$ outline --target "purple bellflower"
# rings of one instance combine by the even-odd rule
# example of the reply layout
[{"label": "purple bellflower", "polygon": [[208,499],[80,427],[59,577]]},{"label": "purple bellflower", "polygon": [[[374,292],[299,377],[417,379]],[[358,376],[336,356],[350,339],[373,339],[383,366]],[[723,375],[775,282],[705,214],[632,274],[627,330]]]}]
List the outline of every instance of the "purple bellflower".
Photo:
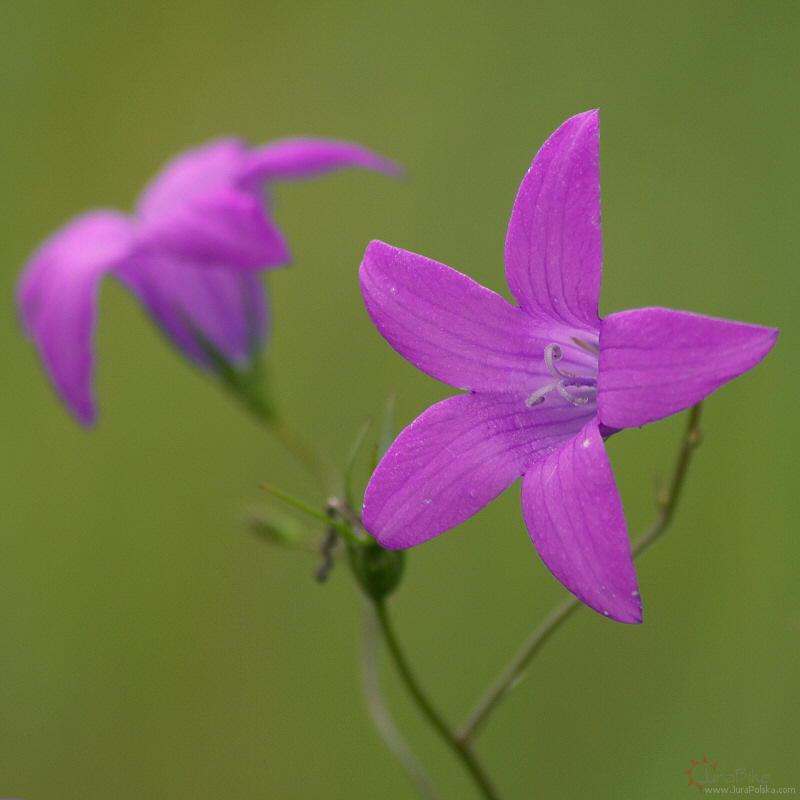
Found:
[{"label": "purple bellflower", "polygon": [[18,285],[18,303],[24,327],[36,344],[51,379],[66,404],[84,425],[93,424],[96,414],[92,383],[94,364],[93,339],[98,291],[102,277],[109,272],[132,291],[162,330],[185,355],[205,369],[214,369],[204,345],[210,344],[224,359],[240,367],[246,365],[266,338],[268,310],[259,271],[287,264],[291,256],[286,240],[268,213],[268,184],[274,181],[308,178],[341,168],[360,167],[399,177],[400,167],[355,144],[315,139],[288,139],[254,149],[238,139],[221,139],[179,155],[145,188],[132,217],[113,210],[95,210],[80,216],[52,235],[32,256]]},{"label": "purple bellflower", "polygon": [[364,494],[363,524],[385,549],[401,549],[422,543],[468,519],[522,476],[521,498],[524,517],[537,551],[555,577],[589,607],[615,620],[634,624],[642,620],[641,603],[623,509],[603,440],[619,429],[641,426],[691,407],[726,382],[757,365],[779,337],[774,329],[661,308],[630,310],[598,318],[602,257],[598,114],[592,111],[570,118],[544,143],[523,180],[513,208],[505,246],[506,275],[517,306],[445,265],[377,241],[370,243],[359,276],[368,312],[379,331],[398,352],[430,376],[468,392],[433,405],[399,435],[377,467]]}]

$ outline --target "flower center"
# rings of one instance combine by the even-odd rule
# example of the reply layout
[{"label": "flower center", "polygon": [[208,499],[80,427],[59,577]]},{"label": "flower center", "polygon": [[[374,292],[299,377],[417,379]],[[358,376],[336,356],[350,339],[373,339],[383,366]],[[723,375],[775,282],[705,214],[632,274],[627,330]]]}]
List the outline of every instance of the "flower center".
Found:
[{"label": "flower center", "polygon": [[[555,380],[534,392],[525,400],[528,408],[544,403],[546,395],[555,390],[563,399],[576,406],[584,405],[597,396],[597,379],[577,375],[570,372],[560,370],[555,364],[562,358],[562,349],[558,344],[552,343],[545,347],[544,360],[549,372]],[[576,340],[576,344],[594,354],[595,349],[590,346]]]}]

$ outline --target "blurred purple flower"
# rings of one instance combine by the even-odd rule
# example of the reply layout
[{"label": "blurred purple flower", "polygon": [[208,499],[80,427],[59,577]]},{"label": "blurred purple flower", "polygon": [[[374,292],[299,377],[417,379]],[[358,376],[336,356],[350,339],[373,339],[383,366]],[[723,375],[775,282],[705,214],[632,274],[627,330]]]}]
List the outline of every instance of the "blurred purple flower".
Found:
[{"label": "blurred purple flower", "polygon": [[268,213],[268,184],[278,180],[296,180],[347,167],[359,167],[398,176],[400,167],[359,146],[344,142],[310,139],[288,139],[254,149],[238,139],[220,139],[185,153],[170,162],[143,192],[132,217],[110,210],[96,210],[76,218],[49,238],[33,255],[20,280],[17,298],[23,324],[37,346],[52,381],[67,405],[85,425],[95,422],[96,414],[92,383],[94,363],[93,340],[99,283],[109,272],[130,289],[174,344],[201,367],[214,369],[197,335],[233,364],[244,366],[266,337],[268,315],[264,290],[257,272],[286,264],[291,258],[285,238]]},{"label": "blurred purple flower", "polygon": [[604,438],[620,429],[644,425],[690,407],[733,378],[755,366],[776,342],[778,330],[660,308],[647,308],[598,317],[602,261],[598,112],[592,111],[568,119],[543,145],[522,183],[512,211],[505,247],[506,275],[518,307],[447,266],[376,241],[369,245],[359,274],[367,308],[376,327],[399,353],[431,376],[470,393],[449,398],[429,408],[399,435],[374,472],[364,496],[363,521],[366,528],[385,548],[398,549],[420,544],[468,519],[523,475],[521,505],[535,548],[555,577],[589,607],[616,620],[632,623],[642,621],[640,598],[622,504],[604,445]]}]

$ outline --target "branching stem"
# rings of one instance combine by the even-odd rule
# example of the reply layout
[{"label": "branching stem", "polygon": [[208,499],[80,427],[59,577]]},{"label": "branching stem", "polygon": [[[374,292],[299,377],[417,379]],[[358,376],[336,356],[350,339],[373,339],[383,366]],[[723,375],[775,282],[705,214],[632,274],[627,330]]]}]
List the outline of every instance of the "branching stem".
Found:
[{"label": "branching stem", "polygon": [[[456,735],[457,742],[467,745],[501,701],[518,682],[533,659],[550,638],[581,605],[580,600],[570,595],[538,626],[518,653],[480,701]],[[685,430],[669,487],[659,499],[660,512],[653,525],[632,544],[633,557],[637,556],[652,545],[666,530],[674,515],[686,476],[693,451],[701,441],[701,431],[699,426],[702,404],[698,403],[690,409]]]},{"label": "branching stem", "polygon": [[377,619],[391,658],[404,685],[419,709],[432,727],[452,750],[460,761],[485,800],[501,800],[472,751],[468,742],[459,740],[423,692],[410,668],[396,635],[384,600],[374,600],[374,606]]},{"label": "branching stem", "polygon": [[380,734],[424,800],[438,800],[438,796],[423,769],[396,727],[392,719],[382,691],[378,663],[378,623],[374,604],[365,600],[365,616],[363,634],[362,659],[362,671],[365,695],[372,718]]}]

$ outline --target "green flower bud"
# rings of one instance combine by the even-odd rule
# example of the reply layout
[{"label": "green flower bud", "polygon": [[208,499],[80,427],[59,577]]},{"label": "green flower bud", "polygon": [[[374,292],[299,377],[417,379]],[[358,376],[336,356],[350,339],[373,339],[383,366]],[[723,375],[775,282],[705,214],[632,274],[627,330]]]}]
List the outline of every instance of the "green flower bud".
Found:
[{"label": "green flower bud", "polygon": [[366,594],[374,600],[379,601],[393,592],[401,580],[404,568],[405,558],[404,550],[386,550],[373,541],[363,543],[351,544],[347,548],[351,566],[358,583]]}]

